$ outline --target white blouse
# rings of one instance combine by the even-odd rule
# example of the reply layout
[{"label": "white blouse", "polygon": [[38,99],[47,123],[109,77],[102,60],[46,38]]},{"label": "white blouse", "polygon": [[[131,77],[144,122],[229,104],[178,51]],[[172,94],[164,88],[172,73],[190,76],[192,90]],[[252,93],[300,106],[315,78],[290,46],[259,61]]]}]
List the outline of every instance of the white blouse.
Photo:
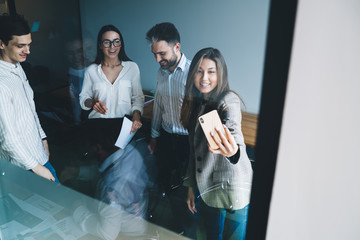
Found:
[{"label": "white blouse", "polygon": [[83,85],[80,95],[80,104],[83,110],[91,110],[85,104],[86,99],[90,98],[93,99],[97,99],[103,102],[108,110],[106,114],[100,114],[93,109],[89,115],[89,118],[117,118],[124,117],[124,115],[132,115],[133,111],[138,110],[142,113],[144,104],[144,97],[140,80],[140,72],[136,63],[131,61],[123,61],[122,64],[123,68],[116,79],[113,84],[110,83],[103,71],[100,64],[93,64],[88,67],[85,73]]}]

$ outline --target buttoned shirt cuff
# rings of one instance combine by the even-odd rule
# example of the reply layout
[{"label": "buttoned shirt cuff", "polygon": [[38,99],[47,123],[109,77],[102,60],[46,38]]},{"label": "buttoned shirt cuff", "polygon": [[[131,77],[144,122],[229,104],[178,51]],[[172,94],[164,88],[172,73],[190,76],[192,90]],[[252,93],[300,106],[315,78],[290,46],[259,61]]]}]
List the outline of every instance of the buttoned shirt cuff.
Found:
[{"label": "buttoned shirt cuff", "polygon": [[91,97],[88,97],[84,96],[86,97],[80,96],[80,100],[78,101],[80,101],[80,105],[83,110],[87,111],[93,109],[86,106],[85,105],[85,101],[90,98],[91,100]]},{"label": "buttoned shirt cuff", "polygon": [[39,126],[39,130],[40,136],[42,140],[46,140],[47,136],[41,126]]},{"label": "buttoned shirt cuff", "polygon": [[158,130],[152,129],[151,130],[151,136],[152,138],[156,138],[160,136],[160,132]]},{"label": "buttoned shirt cuff", "polygon": [[31,170],[36,167],[39,163],[34,159],[33,158],[30,162],[25,165],[24,166],[26,170]]}]

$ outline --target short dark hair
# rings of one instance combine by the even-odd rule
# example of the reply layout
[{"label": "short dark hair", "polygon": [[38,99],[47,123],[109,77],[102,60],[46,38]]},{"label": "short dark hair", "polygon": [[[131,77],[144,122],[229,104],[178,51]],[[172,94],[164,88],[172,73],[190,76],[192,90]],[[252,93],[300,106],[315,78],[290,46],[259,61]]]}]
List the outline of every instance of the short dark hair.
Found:
[{"label": "short dark hair", "polygon": [[174,24],[168,22],[165,22],[154,25],[146,34],[146,39],[151,43],[159,41],[165,41],[170,44],[180,43],[180,35]]},{"label": "short dark hair", "polygon": [[26,35],[30,33],[30,28],[27,21],[21,16],[17,15],[13,15],[15,16],[0,16],[0,40],[6,45],[12,40],[13,36],[19,36]]},{"label": "short dark hair", "polygon": [[121,43],[120,53],[119,51],[118,57],[120,61],[132,61],[126,54],[125,49],[125,45],[123,37],[119,29],[112,25],[105,25],[99,30],[97,38],[97,54],[94,62],[97,64],[101,64],[104,59],[104,54],[101,48],[100,47],[102,43],[102,37],[104,33],[109,31],[113,31],[119,34]]}]

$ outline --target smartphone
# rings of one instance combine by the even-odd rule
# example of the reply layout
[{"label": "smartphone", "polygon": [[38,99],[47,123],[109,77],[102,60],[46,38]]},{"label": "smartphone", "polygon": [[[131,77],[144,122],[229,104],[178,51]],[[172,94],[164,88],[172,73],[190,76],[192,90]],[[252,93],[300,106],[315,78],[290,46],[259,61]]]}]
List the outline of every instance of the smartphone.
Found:
[{"label": "smartphone", "polygon": [[199,117],[198,120],[200,124],[208,142],[211,148],[216,149],[220,147],[214,142],[213,138],[210,133],[211,131],[214,133],[214,137],[221,142],[221,140],[216,131],[215,128],[218,128],[225,136],[225,133],[223,125],[217,112],[217,110],[213,110]]}]

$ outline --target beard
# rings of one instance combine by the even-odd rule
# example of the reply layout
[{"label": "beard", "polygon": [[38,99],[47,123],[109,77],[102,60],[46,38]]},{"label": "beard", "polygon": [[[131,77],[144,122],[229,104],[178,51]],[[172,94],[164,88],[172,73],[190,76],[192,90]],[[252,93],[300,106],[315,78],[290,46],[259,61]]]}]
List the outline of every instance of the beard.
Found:
[{"label": "beard", "polygon": [[[176,55],[174,54],[176,53],[174,53],[171,59],[167,60],[165,59],[161,61],[160,61],[160,67],[163,69],[168,69],[174,66],[177,62],[177,60],[178,60]],[[167,63],[163,65],[161,65],[161,64],[162,63]]]}]

